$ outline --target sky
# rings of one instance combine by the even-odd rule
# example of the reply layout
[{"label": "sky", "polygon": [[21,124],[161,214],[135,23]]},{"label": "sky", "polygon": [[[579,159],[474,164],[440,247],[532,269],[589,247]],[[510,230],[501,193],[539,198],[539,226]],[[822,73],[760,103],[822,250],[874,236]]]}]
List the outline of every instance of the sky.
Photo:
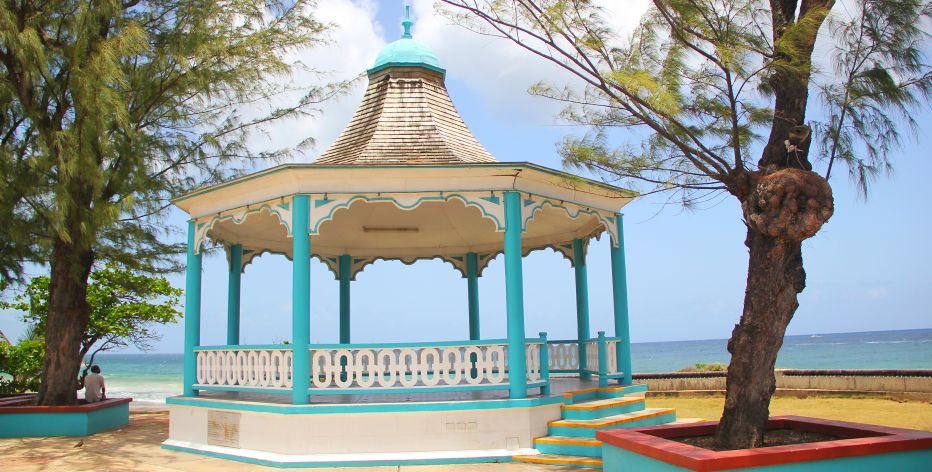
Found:
[{"label": "sky", "polygon": [[[866,203],[840,172],[832,180],[835,199],[835,216],[802,247],[808,283],[787,334],[801,334],[932,328],[932,308],[928,295],[932,278],[928,176],[932,175],[932,112],[927,108],[916,115],[921,131],[894,155],[895,174],[876,183]],[[727,196],[689,211],[655,196],[635,200],[624,208],[631,338],[635,342],[728,338],[741,313],[747,269],[745,231],[737,201]],[[433,13],[431,0],[413,0],[414,38],[432,47],[446,71],[446,85],[456,107],[475,136],[500,161],[527,161],[556,169],[562,168],[555,146],[564,136],[583,132],[556,119],[560,105],[526,93],[529,86],[541,80],[562,84],[569,79],[550,65],[498,39],[480,36],[455,26]],[[425,260],[410,266],[382,260],[366,268],[352,285],[352,330],[354,342],[446,341],[468,339],[466,280],[447,263]],[[401,36],[402,2],[327,0],[316,14],[335,25],[330,46],[294,54],[296,58],[336,79],[353,78],[370,66],[381,47]],[[573,269],[561,255],[546,250],[533,253],[524,259],[525,325],[529,337],[545,330],[551,339],[575,338],[575,299]],[[282,256],[264,255],[248,267],[242,279],[241,343],[264,344],[290,339],[290,263]],[[323,105],[319,117],[279,123],[252,142],[255,148],[293,144],[312,135],[318,144],[294,160],[309,163],[335,140],[356,109],[366,85],[363,78],[349,95]],[[227,267],[222,252],[205,257],[202,299],[202,345],[225,343]],[[592,330],[613,334],[611,280],[608,238],[591,243],[587,259]],[[312,261],[311,342],[338,342],[338,283],[321,262]],[[505,338],[504,258],[498,257],[480,279],[481,336],[486,339]],[[608,12],[616,27],[625,32],[635,24],[647,0],[635,0]],[[160,327],[161,340],[155,343],[155,352],[182,352],[182,323]],[[14,340],[25,330],[16,312],[0,311],[0,329]],[[181,227],[187,216],[174,208],[167,221]],[[296,82],[320,80],[309,72],[294,75]],[[173,285],[184,288],[184,274],[170,276]]]}]

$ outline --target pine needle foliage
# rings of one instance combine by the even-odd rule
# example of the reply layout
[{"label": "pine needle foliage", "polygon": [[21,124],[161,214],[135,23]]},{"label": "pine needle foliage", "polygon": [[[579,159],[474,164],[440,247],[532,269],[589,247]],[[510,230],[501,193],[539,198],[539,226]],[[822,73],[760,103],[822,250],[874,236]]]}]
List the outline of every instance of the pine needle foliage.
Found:
[{"label": "pine needle foliage", "polygon": [[815,123],[821,143],[820,156],[826,163],[825,178],[830,179],[835,164],[842,163],[848,168],[850,178],[865,199],[868,195],[871,182],[879,176],[892,173],[891,153],[902,143],[903,131],[911,135],[918,130],[912,112],[932,98],[932,72],[922,53],[929,45],[932,4],[918,0],[861,0],[858,10],[848,20],[836,19],[829,24],[836,42],[832,52],[833,73],[828,80],[818,85],[828,119]]},{"label": "pine needle foliage", "polygon": [[[483,34],[504,37],[569,72],[581,86],[538,83],[529,91],[567,104],[561,118],[585,127],[586,134],[567,136],[557,147],[567,166],[596,172],[611,181],[641,189],[642,193],[673,192],[685,206],[709,197],[714,192],[744,193],[744,173],[760,168],[751,153],[767,136],[774,117],[774,88],[786,74],[813,80],[812,86],[820,90],[830,117],[826,123],[812,122],[827,177],[835,160],[847,163],[858,187],[865,193],[873,176],[890,168],[889,153],[900,143],[901,124],[913,125],[909,113],[928,101],[932,78],[920,46],[927,40],[931,5],[921,0],[857,0],[846,4],[857,13],[845,21],[833,11],[834,1],[804,2],[799,17],[787,22],[776,37],[772,27],[779,17],[798,13],[778,11],[762,0],[655,0],[631,36],[619,37],[602,3],[588,0],[493,1],[443,0],[443,12],[458,23]],[[821,34],[837,43],[831,63],[835,73],[813,75],[812,49]],[[626,140],[612,132],[618,128],[640,130]],[[646,136],[639,144],[630,142],[631,137]]]},{"label": "pine needle foliage", "polygon": [[[315,112],[316,104],[346,89],[344,83],[297,87],[289,82],[291,72],[302,65],[289,62],[288,54],[325,43],[328,27],[311,16],[315,1],[207,0],[57,0],[42,2],[8,1],[0,3],[0,219],[0,275],[6,282],[20,278],[24,264],[48,262],[56,242],[91,250],[95,261],[109,261],[150,272],[178,269],[174,255],[184,250],[163,221],[170,199],[197,187],[215,183],[254,168],[259,160],[285,158],[289,149],[254,152],[247,144],[252,131],[276,120]],[[298,101],[278,109],[268,105],[270,99],[299,94]]]}]

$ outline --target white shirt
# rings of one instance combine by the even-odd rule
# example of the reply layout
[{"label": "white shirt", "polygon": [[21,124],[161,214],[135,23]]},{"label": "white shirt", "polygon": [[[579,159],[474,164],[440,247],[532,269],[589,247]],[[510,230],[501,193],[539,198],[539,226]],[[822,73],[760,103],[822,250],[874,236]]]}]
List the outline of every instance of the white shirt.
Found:
[{"label": "white shirt", "polygon": [[88,403],[92,403],[101,401],[102,394],[102,390],[105,386],[104,377],[97,373],[92,373],[85,378],[85,398]]}]

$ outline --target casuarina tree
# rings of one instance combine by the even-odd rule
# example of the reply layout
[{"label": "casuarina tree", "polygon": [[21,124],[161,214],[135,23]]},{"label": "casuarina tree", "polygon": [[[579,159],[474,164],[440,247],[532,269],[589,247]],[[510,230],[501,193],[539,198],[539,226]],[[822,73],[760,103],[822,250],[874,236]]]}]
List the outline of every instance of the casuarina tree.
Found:
[{"label": "casuarina tree", "polygon": [[[745,226],[749,263],[743,311],[727,345],[732,357],[728,368],[725,407],[715,438],[722,448],[761,447],[774,386],[775,359],[806,282],[801,243],[817,234],[834,212],[830,178],[839,165],[846,166],[854,183],[866,195],[871,180],[891,167],[891,153],[905,134],[916,130],[910,112],[930,99],[932,75],[921,50],[928,46],[931,6],[921,0],[851,0],[842,5],[831,0],[654,0],[632,35],[621,38],[599,2],[583,0],[442,0],[444,12],[461,24],[483,33],[503,37],[569,73],[574,81],[563,87],[539,83],[531,92],[565,102],[564,118],[587,127],[587,135],[567,138],[558,146],[566,165],[601,173],[605,178],[648,187],[649,192],[671,192],[686,205],[715,192],[729,194],[739,201]],[[624,130],[636,131],[628,136],[648,136],[638,145],[625,140]]]},{"label": "casuarina tree", "polygon": [[[170,198],[199,186],[215,183],[252,167],[255,159],[280,157],[286,150],[255,152],[247,143],[252,129],[277,119],[311,112],[317,102],[343,89],[339,83],[313,87],[289,82],[296,64],[288,55],[323,42],[328,26],[313,19],[313,1],[243,0],[57,0],[40,2],[11,0],[0,3],[0,221],[0,271],[5,281],[20,279],[27,263],[47,264],[50,270],[45,331],[46,355],[38,398],[39,405],[66,405],[76,403],[74,384],[81,360],[81,343],[87,334],[91,308],[88,302],[88,278],[96,263],[116,262],[129,269],[155,273],[176,268],[176,254],[184,249],[164,221]],[[290,105],[278,109],[271,99],[292,98]]]}]

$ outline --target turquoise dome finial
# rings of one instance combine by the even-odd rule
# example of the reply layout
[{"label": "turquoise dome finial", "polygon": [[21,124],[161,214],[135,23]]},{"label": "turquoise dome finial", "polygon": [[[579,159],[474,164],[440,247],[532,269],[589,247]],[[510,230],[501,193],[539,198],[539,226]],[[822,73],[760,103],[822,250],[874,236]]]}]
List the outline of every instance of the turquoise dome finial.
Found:
[{"label": "turquoise dome finial", "polygon": [[411,28],[413,24],[410,18],[410,5],[405,5],[405,19],[402,23],[404,31],[402,38],[412,39]]},{"label": "turquoise dome finial", "polygon": [[373,66],[367,71],[370,75],[389,67],[423,67],[445,75],[445,70],[440,67],[437,57],[427,45],[413,39],[411,29],[414,23],[411,19],[410,5],[405,5],[405,20],[401,22],[404,30],[401,38],[385,46],[379,53]]}]

